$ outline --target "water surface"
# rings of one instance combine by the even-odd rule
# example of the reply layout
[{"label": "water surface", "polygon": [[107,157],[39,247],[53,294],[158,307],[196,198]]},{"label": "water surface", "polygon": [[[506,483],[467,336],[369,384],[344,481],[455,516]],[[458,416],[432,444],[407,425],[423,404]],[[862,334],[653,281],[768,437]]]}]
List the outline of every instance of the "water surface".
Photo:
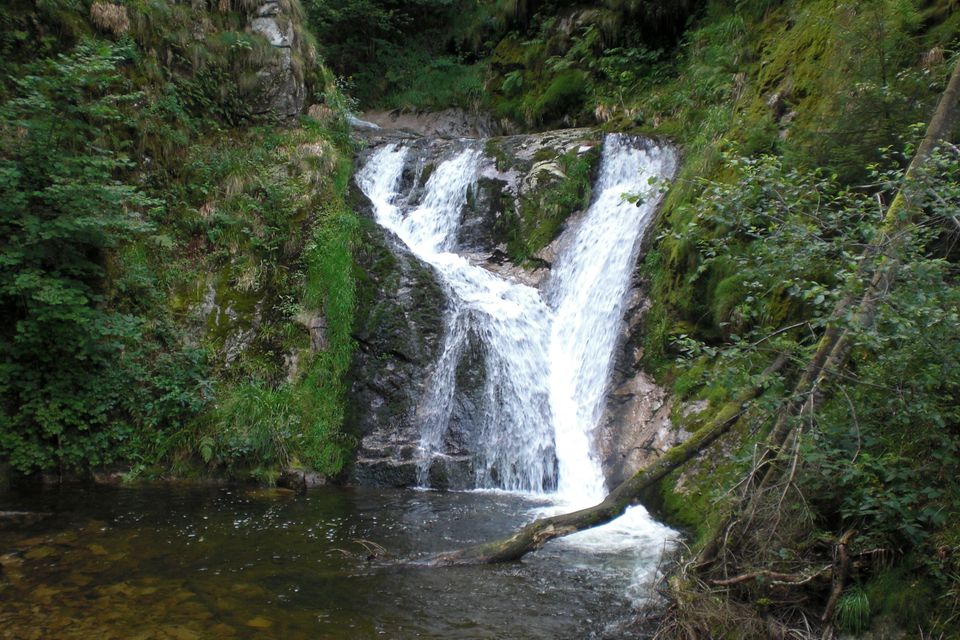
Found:
[{"label": "water surface", "polygon": [[53,516],[27,529],[0,531],[0,637],[5,638],[326,638],[642,638],[635,621],[635,605],[649,592],[644,577],[654,570],[662,550],[663,530],[632,537],[629,548],[592,545],[588,537],[552,544],[520,563],[493,567],[426,569],[402,564],[399,560],[497,538],[532,517],[545,503],[506,493],[448,493],[408,490],[321,488],[304,495],[269,489],[160,487],[156,488],[69,488],[0,497],[0,510],[30,509],[50,512]]}]

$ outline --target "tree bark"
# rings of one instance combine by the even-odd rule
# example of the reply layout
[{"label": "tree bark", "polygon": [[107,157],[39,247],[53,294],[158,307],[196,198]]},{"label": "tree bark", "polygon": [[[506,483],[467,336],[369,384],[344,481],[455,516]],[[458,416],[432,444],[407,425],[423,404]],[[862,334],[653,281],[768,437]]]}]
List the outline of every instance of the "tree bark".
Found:
[{"label": "tree bark", "polygon": [[688,441],[672,448],[655,462],[619,485],[600,504],[574,512],[538,519],[523,527],[511,536],[501,540],[434,556],[422,562],[430,566],[451,566],[498,563],[518,560],[528,553],[542,547],[551,540],[607,523],[623,514],[628,507],[670,473],[690,460],[728,431],[745,412],[747,404],[762,393],[767,381],[785,365],[787,358],[781,354],[764,372],[757,386],[724,405],[710,424],[697,431]]}]

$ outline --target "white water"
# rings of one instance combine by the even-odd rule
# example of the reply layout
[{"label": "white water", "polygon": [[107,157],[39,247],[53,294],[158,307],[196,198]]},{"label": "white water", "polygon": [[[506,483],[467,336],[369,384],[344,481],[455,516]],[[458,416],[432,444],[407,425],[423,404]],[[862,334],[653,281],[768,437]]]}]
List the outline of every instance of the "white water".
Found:
[{"label": "white water", "polygon": [[595,187],[595,196],[572,241],[559,256],[551,275],[549,294],[555,313],[549,347],[551,401],[559,471],[558,493],[576,506],[588,506],[602,500],[606,492],[600,464],[593,454],[590,435],[600,419],[604,406],[604,396],[613,363],[613,356],[624,313],[625,298],[644,232],[661,197],[650,181],[673,175],[675,160],[672,152],[652,145],[647,149],[638,148],[630,138],[612,135],[605,139],[600,177]]},{"label": "white water", "polygon": [[[480,432],[474,445],[477,487],[554,494],[553,512],[593,505],[604,497],[606,490],[600,464],[593,450],[592,436],[601,416],[632,270],[637,261],[640,243],[661,195],[650,179],[671,178],[676,165],[673,151],[611,134],[605,138],[599,178],[592,203],[558,257],[544,294],[533,288],[506,280],[456,254],[460,216],[484,160],[479,144],[467,142],[439,164],[427,182],[420,202],[409,202],[398,190],[410,150],[397,143],[376,150],[356,178],[360,187],[373,203],[378,223],[394,232],[416,256],[434,267],[451,301],[445,343],[422,404],[421,481],[432,458],[442,454],[442,441],[451,415],[457,366],[472,340],[482,350],[485,378],[479,420]],[[601,551],[641,547],[658,556],[672,532],[650,519],[643,507],[634,507],[614,523],[569,537],[563,543]],[[641,563],[642,571],[650,572],[650,563]]]},{"label": "white water", "polygon": [[482,157],[481,151],[468,145],[437,166],[425,186],[422,201],[408,204],[397,191],[409,150],[392,143],[378,150],[357,176],[357,182],[373,203],[378,223],[394,232],[418,258],[435,267],[451,301],[445,343],[420,410],[422,436],[420,445],[421,477],[423,481],[432,457],[439,454],[452,406],[456,368],[471,335],[482,345],[485,373],[481,412],[476,418],[481,429],[474,444],[477,487],[541,492],[556,485],[555,462],[549,402],[547,350],[551,313],[536,289],[507,281],[453,253],[456,243],[456,233],[469,189],[475,184]]}]

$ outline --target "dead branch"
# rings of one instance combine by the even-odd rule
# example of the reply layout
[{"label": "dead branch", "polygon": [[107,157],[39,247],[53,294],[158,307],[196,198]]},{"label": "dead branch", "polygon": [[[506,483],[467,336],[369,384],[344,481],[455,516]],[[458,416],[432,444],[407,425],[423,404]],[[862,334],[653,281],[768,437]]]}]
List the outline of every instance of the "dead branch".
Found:
[{"label": "dead branch", "polygon": [[767,570],[759,570],[739,575],[732,578],[724,579],[708,580],[706,583],[712,586],[731,586],[755,580],[762,578],[770,580],[772,584],[796,586],[806,584],[832,570],[832,566],[828,565],[809,575],[803,575],[784,573]]}]

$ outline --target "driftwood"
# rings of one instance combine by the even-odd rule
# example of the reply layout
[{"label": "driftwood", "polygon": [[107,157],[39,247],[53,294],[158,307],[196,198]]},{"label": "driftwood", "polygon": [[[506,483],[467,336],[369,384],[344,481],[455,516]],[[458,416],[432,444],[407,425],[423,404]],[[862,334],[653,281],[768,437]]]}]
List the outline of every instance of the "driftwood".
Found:
[{"label": "driftwood", "polygon": [[698,431],[686,442],[672,448],[655,462],[619,485],[600,504],[571,513],[537,519],[523,527],[511,536],[505,539],[431,557],[423,562],[431,566],[486,564],[514,561],[542,547],[550,540],[607,523],[623,514],[625,510],[670,473],[697,455],[729,430],[744,413],[749,402],[761,394],[770,378],[784,366],[787,357],[781,356],[764,371],[757,386],[722,407],[712,422]]}]

